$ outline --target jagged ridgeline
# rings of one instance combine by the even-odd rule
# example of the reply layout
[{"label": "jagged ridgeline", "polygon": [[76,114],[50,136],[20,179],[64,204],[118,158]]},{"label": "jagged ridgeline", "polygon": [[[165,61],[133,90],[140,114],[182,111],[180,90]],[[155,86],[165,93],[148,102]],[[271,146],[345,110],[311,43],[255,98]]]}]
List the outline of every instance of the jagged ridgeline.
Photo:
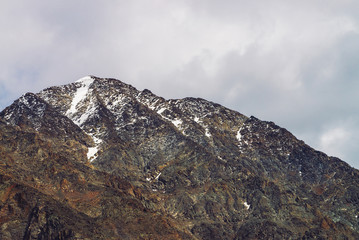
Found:
[{"label": "jagged ridgeline", "polygon": [[272,123],[246,116],[217,104],[198,98],[167,100],[154,94],[148,90],[141,91],[118,80],[89,76],[67,85],[50,87],[36,94],[26,93],[0,113],[0,239],[8,240],[17,239],[359,239],[359,179],[358,171],[339,159],[327,155],[313,149],[284,129]]}]

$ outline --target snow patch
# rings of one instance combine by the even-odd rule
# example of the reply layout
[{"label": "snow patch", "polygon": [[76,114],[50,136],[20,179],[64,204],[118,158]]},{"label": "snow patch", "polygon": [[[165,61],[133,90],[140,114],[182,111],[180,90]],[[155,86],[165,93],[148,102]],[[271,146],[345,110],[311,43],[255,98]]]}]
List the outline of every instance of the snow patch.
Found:
[{"label": "snow patch", "polygon": [[183,120],[177,119],[173,120],[169,120],[178,128],[180,128],[180,124],[181,126],[183,122],[181,121]]},{"label": "snow patch", "polygon": [[168,121],[172,122],[172,124],[176,126],[176,128],[180,129],[181,126],[183,122],[181,119],[174,118],[176,119],[171,119],[167,117],[164,115],[163,114],[164,111],[168,109],[164,107],[163,107],[156,112],[163,118]]},{"label": "snow patch", "polygon": [[121,96],[118,96],[112,103],[111,101],[111,105],[108,103],[105,105],[110,105],[110,106],[107,107],[110,108],[112,110],[116,108],[121,107],[125,104],[126,104],[126,103],[125,99],[126,100],[125,96],[119,95]]},{"label": "snow patch", "polygon": [[88,148],[88,151],[87,156],[88,160],[93,161],[95,158],[96,153],[97,155],[98,150],[99,150],[97,146],[96,147],[92,147]]},{"label": "snow patch", "polygon": [[10,112],[10,113],[4,116],[4,119],[7,121],[9,121],[12,116],[13,116],[13,112]]},{"label": "snow patch", "polygon": [[79,79],[75,81],[75,83],[79,83],[90,82],[92,83],[94,79],[90,76],[86,76],[84,77]]},{"label": "snow patch", "polygon": [[100,145],[102,142],[102,140],[96,137],[92,136],[93,140],[95,144],[95,146],[93,147],[88,148],[88,150],[87,157],[90,162],[94,161],[97,158],[97,154],[99,150]]},{"label": "snow patch", "polygon": [[241,141],[242,137],[241,133],[239,132],[243,129],[241,128],[240,128],[237,133],[236,137],[239,142]]},{"label": "snow patch", "polygon": [[81,126],[90,116],[94,114],[95,110],[95,108],[91,108],[87,109],[87,110],[84,114],[83,113],[79,119],[73,120],[73,121],[76,125]]},{"label": "snow patch", "polygon": [[158,114],[162,115],[162,113],[167,109],[164,107],[157,111]]},{"label": "snow patch", "polygon": [[19,100],[19,102],[23,104],[28,107],[30,106],[30,105],[26,97],[25,98],[25,94],[21,96]]},{"label": "snow patch", "polygon": [[[206,124],[201,120],[200,119],[198,116],[196,116],[193,118],[193,122],[194,121],[199,124],[203,129],[204,127],[205,132],[205,136],[209,138],[213,137],[212,136],[212,134],[211,134],[207,124]],[[209,114],[207,114],[202,117],[205,117]]]},{"label": "snow patch", "polygon": [[158,99],[157,98],[154,102],[147,106],[152,110],[154,110],[158,101],[160,100]]},{"label": "snow patch", "polygon": [[67,116],[69,117],[75,114],[77,111],[76,107],[78,104],[80,102],[85,98],[88,92],[90,85],[93,83],[94,79],[90,78],[92,77],[87,76],[76,81],[76,83],[81,83],[81,87],[77,88],[77,89],[72,100],[70,108],[67,110],[66,115]]},{"label": "snow patch", "polygon": [[205,128],[205,133],[206,137],[210,138],[212,136],[208,128]]},{"label": "snow patch", "polygon": [[155,180],[158,180],[159,176],[160,178],[161,173],[159,173],[155,178]]}]

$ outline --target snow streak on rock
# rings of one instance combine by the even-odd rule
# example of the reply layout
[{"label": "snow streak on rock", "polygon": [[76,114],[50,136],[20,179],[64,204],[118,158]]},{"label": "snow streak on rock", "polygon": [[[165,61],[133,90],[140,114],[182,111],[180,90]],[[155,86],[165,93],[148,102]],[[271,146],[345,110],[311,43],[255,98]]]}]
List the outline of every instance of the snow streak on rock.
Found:
[{"label": "snow streak on rock", "polygon": [[240,128],[237,133],[236,137],[239,142],[241,141],[242,136],[240,132],[242,129],[243,128]]},{"label": "snow streak on rock", "polygon": [[93,161],[97,158],[97,154],[99,150],[100,146],[100,145],[103,141],[100,139],[93,136],[92,137],[94,141],[95,145],[96,146],[88,148],[88,151],[87,156],[88,160],[92,162]]},{"label": "snow streak on rock", "polygon": [[247,202],[245,202],[243,203],[247,210],[249,210],[250,206]]},{"label": "snow streak on rock", "polygon": [[[88,76],[77,80],[76,83],[81,83],[81,85],[77,90],[72,100],[71,105],[66,114],[70,119],[73,119],[75,114],[78,112],[77,109],[77,105],[85,98],[88,93],[90,85],[93,83],[94,79]],[[85,121],[89,114],[89,112],[87,112],[79,118],[74,121],[79,126]]]},{"label": "snow streak on rock", "polygon": [[181,119],[177,118],[170,118],[167,114],[166,116],[166,111],[169,112],[171,111],[165,107],[163,107],[157,111],[157,115],[158,114],[164,119],[172,123],[177,129],[182,130],[182,126],[183,122]]}]

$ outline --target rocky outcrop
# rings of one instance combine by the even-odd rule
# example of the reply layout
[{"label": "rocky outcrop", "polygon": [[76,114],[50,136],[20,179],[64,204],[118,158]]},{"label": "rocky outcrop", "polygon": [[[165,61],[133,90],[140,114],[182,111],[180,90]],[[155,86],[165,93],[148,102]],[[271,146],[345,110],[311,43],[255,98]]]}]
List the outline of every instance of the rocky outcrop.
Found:
[{"label": "rocky outcrop", "polygon": [[0,113],[0,200],[0,239],[355,239],[359,238],[358,212],[359,208],[359,172],[340,160],[313,149],[284,129],[272,123],[246,116],[217,104],[198,98],[167,100],[157,96],[148,90],[140,91],[118,80],[86,77],[74,83],[46,89],[36,94],[27,93]]},{"label": "rocky outcrop", "polygon": [[86,147],[77,142],[72,144],[60,139],[51,139],[36,132],[32,129],[13,127],[1,122],[0,127],[0,154],[1,158],[0,173],[0,220],[1,228],[0,239],[127,239],[132,239],[140,237],[144,239],[176,239],[187,235],[176,227],[166,215],[160,215],[145,207],[141,201],[143,197],[140,189],[135,188],[127,181],[117,176],[113,176],[96,170],[86,161]]}]

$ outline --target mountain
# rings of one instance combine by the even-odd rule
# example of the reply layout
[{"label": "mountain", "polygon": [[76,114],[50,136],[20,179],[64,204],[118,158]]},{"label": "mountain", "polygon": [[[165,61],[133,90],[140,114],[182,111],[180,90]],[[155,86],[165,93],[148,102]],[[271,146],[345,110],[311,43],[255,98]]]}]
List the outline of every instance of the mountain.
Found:
[{"label": "mountain", "polygon": [[286,130],[273,123],[246,116],[217,104],[198,98],[167,100],[146,89],[141,91],[118,80],[88,76],[70,84],[47,88],[36,94],[26,93],[0,113],[0,239],[359,239],[359,171],[337,158],[331,157],[310,147]]}]

